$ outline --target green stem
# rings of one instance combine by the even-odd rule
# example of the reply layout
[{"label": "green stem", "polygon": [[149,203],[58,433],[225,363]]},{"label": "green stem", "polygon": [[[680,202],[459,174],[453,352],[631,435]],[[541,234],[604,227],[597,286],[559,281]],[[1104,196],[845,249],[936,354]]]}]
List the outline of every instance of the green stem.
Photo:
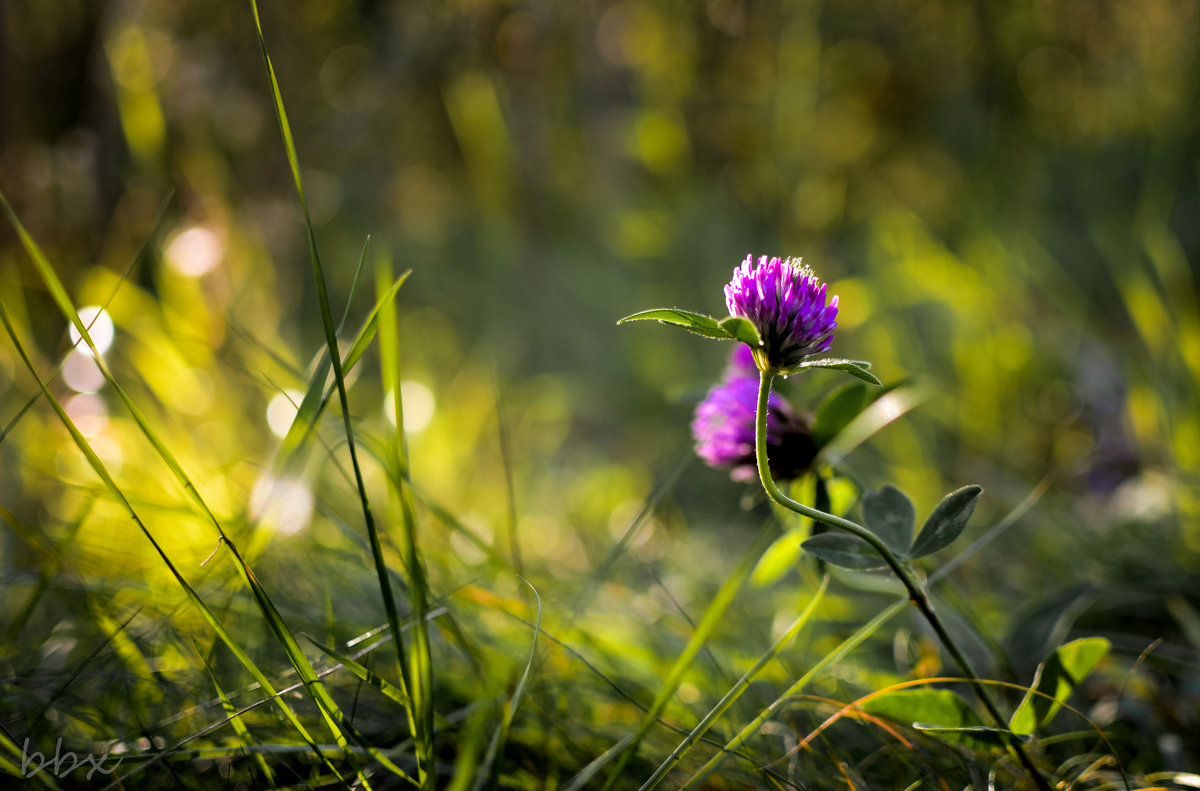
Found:
[{"label": "green stem", "polygon": [[790,498],[778,488],[770,472],[767,454],[767,422],[769,395],[774,374],[765,370],[761,374],[756,415],[756,455],[759,477],[769,498],[778,504],[805,517],[842,529],[867,542],[881,557],[907,590],[910,600],[933,629],[940,641],[971,686],[975,694],[996,723],[1007,746],[1013,750],[1037,786],[1042,791],[1052,791],[1017,739],[1009,732],[1007,723],[991,699],[983,685],[935,612],[930,597],[923,587],[883,541],[865,527],[849,520],[809,507]]}]

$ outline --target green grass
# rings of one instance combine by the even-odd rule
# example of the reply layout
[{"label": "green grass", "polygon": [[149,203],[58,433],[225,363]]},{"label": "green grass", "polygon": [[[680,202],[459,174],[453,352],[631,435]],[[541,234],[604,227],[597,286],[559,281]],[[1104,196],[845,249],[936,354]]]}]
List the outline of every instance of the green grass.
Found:
[{"label": "green grass", "polygon": [[[768,176],[797,172],[785,156],[727,164],[686,186],[666,186],[691,155],[698,175],[726,132],[696,130],[680,149],[677,128],[694,122],[677,107],[638,107],[627,146],[664,192],[610,205],[605,179],[573,180],[583,144],[570,134],[535,136],[551,172],[522,161],[523,137],[496,125],[536,122],[512,109],[526,95],[480,61],[435,60],[453,74],[427,95],[403,83],[402,116],[435,129],[442,114],[468,166],[444,185],[431,167],[442,149],[403,125],[394,142],[358,143],[371,112],[342,109],[340,136],[323,139],[311,97],[368,108],[385,66],[346,36],[306,75],[305,33],[331,30],[304,15],[285,20],[252,0],[224,34],[261,52],[249,112],[230,90],[230,116],[276,118],[279,135],[250,167],[292,176],[283,231],[249,211],[252,176],[219,166],[241,133],[168,124],[152,135],[154,111],[171,118],[174,84],[145,77],[195,55],[148,22],[128,18],[101,33],[121,128],[138,174],[94,259],[43,215],[51,198],[0,172],[8,234],[0,240],[0,599],[0,774],[47,788],[379,788],[524,789],[1033,787],[1013,754],[890,579],[826,567],[797,548],[813,525],[690,460],[686,418],[721,362],[654,325],[613,326],[644,297],[718,310],[725,265],[709,269],[679,230],[679,261],[635,252],[654,244],[662,214],[703,217],[693,243],[725,249],[715,227],[757,245],[823,243],[792,226],[795,199]],[[822,426],[820,466],[788,494],[855,520],[863,493],[895,480],[927,514],[941,493],[979,478],[988,490],[964,541],[914,564],[948,626],[1051,786],[1084,790],[1193,786],[1198,606],[1194,591],[1196,307],[1190,240],[1161,205],[1170,166],[1152,170],[1136,223],[1106,222],[1119,209],[1088,204],[1085,226],[1104,275],[1088,294],[1058,255],[1069,229],[1042,236],[1009,227],[975,179],[1006,190],[1005,168],[959,174],[968,193],[955,226],[937,218],[955,207],[874,197],[845,241],[859,268],[838,273],[846,320],[836,353],[873,359],[890,393],[870,406],[834,372],[814,370],[783,386]],[[329,219],[331,145],[406,174],[392,197],[409,213],[364,240],[354,215]],[[587,29],[599,55],[640,76],[645,102],[672,101],[664,69],[707,68],[650,58],[605,39],[633,19],[665,41],[691,25],[649,2],[615,6]],[[825,92],[845,92],[821,118],[850,126],[873,107],[870,30],[805,55],[827,65]],[[172,270],[170,242],[201,217],[224,229],[222,263],[201,277]],[[709,4],[713,55],[750,70],[795,68],[779,53],[758,64],[733,58],[740,36],[764,49],[773,39],[754,25],[739,34],[724,4]],[[559,24],[506,9],[496,24],[496,58],[516,58],[521,37]],[[1137,465],[1106,493],[1093,481],[1115,436],[1138,448]],[[106,775],[29,766],[32,752],[52,759],[57,744],[79,756],[109,754]],[[94,393],[68,385],[70,325],[97,362]],[[254,499],[261,481],[289,484],[292,507],[311,497],[311,513],[272,511]],[[119,330],[113,347],[102,353],[79,309],[103,304]],[[261,419],[266,401],[297,390],[294,419],[280,437]],[[563,92],[541,110],[571,116],[588,91],[567,82],[529,89]],[[817,21],[794,18],[779,6],[778,36],[821,41]],[[831,159],[802,168],[809,193],[851,154],[821,149]],[[341,188],[349,205],[371,182],[353,163]],[[1107,337],[1117,386],[1092,361],[1097,337]],[[705,179],[759,208],[758,220],[740,216]],[[1129,317],[1123,338],[1096,334],[1118,306]],[[775,101],[769,128],[807,135]],[[1022,55],[1007,65],[1029,86],[1037,62]],[[617,249],[613,266],[595,265],[595,248]],[[478,192],[476,212],[446,218]],[[405,421],[430,408],[428,423],[407,431]],[[308,256],[303,280],[286,262]],[[849,24],[830,8],[824,26]]]}]

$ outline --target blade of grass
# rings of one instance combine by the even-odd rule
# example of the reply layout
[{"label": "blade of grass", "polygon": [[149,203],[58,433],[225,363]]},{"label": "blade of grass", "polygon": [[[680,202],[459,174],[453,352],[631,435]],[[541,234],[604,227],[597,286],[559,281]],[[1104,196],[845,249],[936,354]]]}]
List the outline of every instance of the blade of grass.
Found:
[{"label": "blade of grass", "polygon": [[[538,633],[582,664],[622,699],[643,712],[648,712],[649,708],[598,667],[579,650],[543,628],[537,627]],[[593,761],[562,788],[579,788],[609,762],[617,757],[621,751],[614,746],[598,759]],[[476,603],[503,614],[531,628],[536,625],[494,601],[477,600]],[[758,761],[749,753],[737,752],[738,756],[777,781],[786,784],[786,779],[772,768]],[[656,724],[681,736],[687,736],[687,731],[660,717]],[[717,749],[721,749],[722,743],[701,735],[698,740]],[[617,746],[626,746],[633,737],[632,732],[621,739]],[[586,777],[580,778],[587,771]]]},{"label": "blade of grass", "polygon": [[827,573],[823,578],[818,589],[811,598],[803,611],[781,636],[735,684],[676,748],[641,787],[640,791],[648,791],[656,786],[678,762],[699,737],[703,736],[711,725],[737,700],[762,669],[773,660],[783,649],[789,645],[799,632],[808,622],[825,593],[830,578]]},{"label": "blade of grass", "polygon": [[604,787],[604,791],[610,791],[619,779],[625,766],[636,753],[641,741],[656,722],[660,713],[674,694],[695,657],[719,624],[725,612],[750,576],[759,558],[772,541],[777,528],[773,521],[768,521],[760,531],[748,550],[714,596],[703,618],[669,672],[648,711],[643,718],[629,747],[621,753],[619,761]]},{"label": "blade of grass", "polygon": [[336,662],[348,669],[357,677],[387,697],[405,707],[411,706],[411,701],[403,691],[358,662],[332,648],[326,646],[309,636],[305,635],[312,644]]},{"label": "blade of grass", "polygon": [[615,744],[599,756],[590,762],[563,787],[563,791],[578,791],[586,786],[604,767],[618,756],[626,753],[628,748],[634,740],[636,734],[632,733],[626,735]]},{"label": "blade of grass", "polygon": [[[321,317],[341,407],[346,438],[380,589],[388,619],[396,639],[398,665],[404,688],[419,709],[432,703],[425,703],[425,690],[417,690],[418,697],[414,696],[413,680],[405,653],[399,626],[400,622],[375,522],[372,513],[357,453],[342,364],[333,323],[325,275],[305,194],[296,149],[278,83],[266,44],[256,0],[250,0],[259,45],[270,84],[275,111],[287,158],[303,213]],[[432,753],[424,750],[432,744],[432,729],[426,725],[433,718],[410,713],[417,744],[418,773],[422,788],[431,788],[433,784]],[[409,589],[420,590],[424,586],[415,579]],[[419,625],[424,623],[418,611],[415,616]]]},{"label": "blade of grass", "polygon": [[[612,678],[606,674],[580,651],[545,629],[538,629],[539,634],[560,648],[571,657],[577,660],[615,692],[619,697],[644,713],[649,711],[649,707],[641,702],[632,694],[623,688]],[[491,608],[531,628],[534,624],[503,607],[491,603],[477,602]],[[682,736],[686,736],[688,732],[664,719],[660,718],[657,724]],[[703,736],[698,739],[711,746],[719,748],[721,743]],[[753,756],[742,753],[738,756],[754,764]],[[633,734],[628,734],[620,743],[627,743],[626,739],[631,739]],[[759,764],[758,768],[766,770],[765,766]]]},{"label": "blade of grass", "polygon": [[411,662],[417,674],[409,690],[414,696],[414,716],[422,725],[413,735],[422,750],[431,757],[433,753],[433,677],[431,648],[424,614],[428,608],[429,590],[418,547],[415,510],[411,483],[406,438],[403,428],[403,405],[401,381],[401,367],[396,310],[394,300],[396,285],[385,291],[385,286],[392,281],[391,259],[382,253],[376,259],[375,279],[379,300],[379,347],[382,385],[386,393],[390,390],[396,422],[387,442],[388,466],[396,471],[390,478],[395,497],[400,507],[403,530],[403,556],[409,575],[409,601],[415,623]]}]

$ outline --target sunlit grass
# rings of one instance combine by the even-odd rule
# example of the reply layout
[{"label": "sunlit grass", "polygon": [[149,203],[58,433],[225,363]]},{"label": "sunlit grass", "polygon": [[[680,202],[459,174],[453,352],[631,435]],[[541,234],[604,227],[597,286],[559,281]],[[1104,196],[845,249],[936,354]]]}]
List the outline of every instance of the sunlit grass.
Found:
[{"label": "sunlit grass", "polygon": [[[897,586],[882,576],[821,568],[798,548],[813,527],[689,459],[686,419],[721,364],[683,339],[615,328],[614,320],[658,299],[723,311],[719,288],[736,258],[783,245],[828,271],[843,304],[836,353],[867,358],[893,390],[827,437],[818,466],[790,495],[851,515],[865,492],[895,481],[927,514],[944,492],[978,480],[988,489],[966,539],[919,565],[945,618],[1008,715],[1017,710],[1040,662],[1072,637],[1102,634],[1113,646],[1028,748],[1046,777],[1068,788],[1188,787],[1199,617],[1193,589],[1200,366],[1192,239],[1172,215],[1170,162],[1149,171],[1138,209],[1081,201],[1082,231],[1062,217],[1021,224],[1022,159],[998,145],[981,165],[958,151],[960,129],[934,146],[887,114],[948,74],[1014,74],[1038,117],[997,121],[1069,158],[1109,133],[1140,141],[1151,125],[1121,121],[1119,81],[1103,82],[1105,26],[1064,48],[1000,43],[1005,68],[982,68],[956,35],[931,59],[905,17],[879,23],[907,33],[894,45],[827,9],[820,15],[711,2],[686,21],[656,0],[572,11],[581,31],[522,7],[404,19],[409,60],[383,58],[384,45],[329,24],[348,11],[303,9],[292,19],[219,9],[230,30],[205,33],[229,62],[201,52],[181,21],[121,12],[97,35],[113,124],[130,158],[112,214],[77,212],[97,142],[72,137],[0,159],[7,220],[0,256],[0,523],[0,698],[0,772],[47,787],[82,785],[85,767],[62,779],[31,753],[110,756],[96,783],[136,787],[741,788],[978,788],[1028,785],[1020,766],[996,744],[919,726],[900,690],[964,691]],[[1126,41],[1132,79],[1152,80],[1144,116],[1170,120],[1176,77],[1152,76],[1184,56],[1191,16],[1171,26],[1148,10]],[[205,115],[185,99],[218,68],[237,72],[257,24],[263,59]],[[816,371],[780,385],[807,412],[834,414],[837,376]],[[18,60],[52,39],[53,25],[9,41]],[[446,40],[468,55],[456,60],[422,49]],[[947,14],[921,19],[959,32],[965,22]],[[1014,12],[998,35],[1020,37],[1022,18]],[[594,62],[567,57],[595,44]]]}]

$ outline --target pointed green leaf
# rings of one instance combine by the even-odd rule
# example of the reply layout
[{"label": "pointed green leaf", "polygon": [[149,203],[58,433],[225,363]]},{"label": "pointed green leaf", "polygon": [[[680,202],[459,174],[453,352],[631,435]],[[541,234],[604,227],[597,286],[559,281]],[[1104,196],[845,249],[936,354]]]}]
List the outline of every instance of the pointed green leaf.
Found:
[{"label": "pointed green leaf", "polygon": [[760,348],[764,343],[755,325],[747,319],[741,317],[731,316],[720,320],[717,324],[733,338],[746,344],[752,348]]},{"label": "pointed green leaf", "polygon": [[870,367],[870,362],[835,358],[823,358],[819,359],[805,360],[796,367],[796,371],[811,368],[825,368],[841,370],[867,382],[878,386],[882,385],[881,381],[866,369]]},{"label": "pointed green leaf", "polygon": [[709,316],[676,309],[667,309],[663,308],[644,311],[622,318],[616,323],[620,324],[632,321],[653,320],[663,323],[677,325],[695,333],[706,337],[727,340],[733,337],[728,331],[723,328],[717,320]]},{"label": "pointed green leaf", "polygon": [[400,288],[411,274],[412,270],[410,269],[402,273],[376,302],[343,360],[343,368],[347,372],[354,368],[365,352],[376,335],[381,313],[385,305],[390,305]]},{"label": "pointed green leaf", "polygon": [[910,554],[911,558],[919,558],[936,552],[952,543],[962,532],[974,510],[976,501],[983,489],[977,485],[968,485],[949,494],[938,504],[925,523],[913,546]]},{"label": "pointed green leaf", "polygon": [[541,631],[542,613],[542,601],[535,587],[518,574],[519,579],[529,587],[537,602],[537,611],[532,633],[532,644],[525,668],[511,696],[505,703],[500,724],[494,732],[479,770],[476,775],[473,791],[480,791],[487,787],[496,787],[495,780],[499,767],[500,749],[506,741],[514,718],[533,672],[538,642],[538,635]]},{"label": "pointed green leaf", "polygon": [[798,559],[802,552],[802,538],[807,532],[803,530],[791,530],[778,538],[766,551],[759,560],[751,576],[751,584],[760,588],[773,585],[795,566]]},{"label": "pointed green leaf", "polygon": [[1106,638],[1092,637],[1072,641],[1057,648],[1037,670],[1033,686],[1012,716],[1010,726],[1015,733],[1032,734],[1037,728],[1046,726],[1057,713],[1076,687],[1094,668],[1109,651],[1110,643]]},{"label": "pointed green leaf", "polygon": [[828,532],[811,537],[802,544],[802,548],[820,559],[837,566],[857,570],[865,570],[883,568],[886,564],[870,545],[856,536],[839,532]]},{"label": "pointed green leaf", "polygon": [[912,540],[915,523],[915,510],[910,500],[898,489],[890,485],[886,485],[878,492],[868,492],[863,498],[862,507],[863,517],[867,527],[882,540],[900,557],[907,557]]},{"label": "pointed green leaf", "polygon": [[866,401],[866,386],[860,383],[852,383],[836,391],[822,402],[817,410],[813,427],[813,439],[818,447],[824,447],[856,417],[862,412]]},{"label": "pointed green leaf", "polygon": [[864,712],[906,724],[917,722],[933,723],[933,727],[969,727],[983,724],[970,706],[959,694],[947,689],[900,689],[864,701],[859,707]]}]

